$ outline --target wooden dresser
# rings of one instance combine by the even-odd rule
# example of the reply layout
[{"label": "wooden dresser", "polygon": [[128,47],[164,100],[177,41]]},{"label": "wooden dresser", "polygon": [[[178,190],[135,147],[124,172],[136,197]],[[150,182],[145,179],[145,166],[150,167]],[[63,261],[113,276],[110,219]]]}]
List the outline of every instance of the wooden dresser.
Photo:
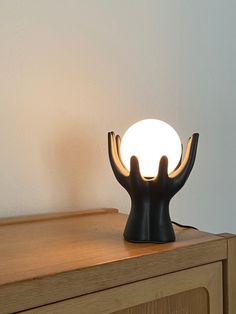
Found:
[{"label": "wooden dresser", "polygon": [[137,244],[125,242],[122,236],[127,217],[114,209],[103,209],[101,210],[49,215],[34,216],[22,218],[0,220],[0,313],[9,313],[20,312],[36,314],[46,313],[51,314],[104,314],[108,313],[125,314],[208,314],[236,314],[236,236],[227,234],[215,235],[190,229],[175,228],[177,240],[173,243],[163,244]]}]

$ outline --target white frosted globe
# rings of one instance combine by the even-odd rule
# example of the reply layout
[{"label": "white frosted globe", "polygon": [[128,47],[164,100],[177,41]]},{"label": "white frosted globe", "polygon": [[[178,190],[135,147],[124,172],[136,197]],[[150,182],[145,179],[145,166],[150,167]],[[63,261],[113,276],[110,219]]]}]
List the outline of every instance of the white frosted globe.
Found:
[{"label": "white frosted globe", "polygon": [[143,177],[155,177],[158,172],[159,162],[162,156],[167,156],[168,160],[168,173],[172,172],[178,164],[180,159],[182,148],[180,139],[176,131],[169,125],[161,120],[153,119],[145,119],[133,124],[125,133],[122,139],[120,149],[122,161],[128,170],[130,170],[130,158],[135,155],[139,161],[140,171]]}]

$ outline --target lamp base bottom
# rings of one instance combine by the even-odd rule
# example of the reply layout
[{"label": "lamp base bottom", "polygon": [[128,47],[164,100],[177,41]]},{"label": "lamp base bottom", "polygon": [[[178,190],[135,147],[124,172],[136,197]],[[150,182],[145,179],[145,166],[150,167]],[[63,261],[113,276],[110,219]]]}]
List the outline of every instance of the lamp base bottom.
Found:
[{"label": "lamp base bottom", "polygon": [[154,206],[147,208],[143,207],[133,206],[129,215],[123,234],[125,240],[129,242],[138,243],[156,243],[161,244],[175,241],[175,233],[171,221],[169,214],[169,208],[167,203],[166,206],[160,206],[164,203],[159,203]]},{"label": "lamp base bottom", "polygon": [[175,235],[172,239],[164,240],[160,241],[162,240],[142,240],[134,239],[136,240],[130,239],[129,239],[124,236],[124,240],[128,242],[135,243],[149,243],[162,244],[166,243],[175,242]]},{"label": "lamp base bottom", "polygon": [[148,240],[134,240],[126,239],[124,236],[124,240],[128,242],[135,243],[149,243],[158,244],[162,244],[166,243],[175,242],[175,239],[166,241],[162,241]]}]

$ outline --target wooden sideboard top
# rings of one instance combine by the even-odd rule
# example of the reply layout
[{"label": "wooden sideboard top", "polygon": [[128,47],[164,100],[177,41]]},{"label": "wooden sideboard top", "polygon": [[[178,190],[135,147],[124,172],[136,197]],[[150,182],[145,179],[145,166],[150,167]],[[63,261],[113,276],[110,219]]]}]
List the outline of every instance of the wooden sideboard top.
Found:
[{"label": "wooden sideboard top", "polygon": [[191,229],[175,228],[176,234],[176,243],[159,244],[144,243],[140,244],[125,242],[122,235],[127,218],[126,214],[120,214],[117,210],[111,209],[80,213],[79,215],[74,213],[63,216],[57,215],[30,216],[28,219],[17,218],[0,221],[0,286],[6,284],[14,282],[47,276],[58,273],[81,269],[142,256],[162,253],[162,257],[169,251],[188,247],[203,243],[212,244],[209,242],[223,240],[219,237],[205,232],[198,231]]},{"label": "wooden sideboard top", "polygon": [[91,211],[53,214],[0,220],[0,304],[4,311],[0,313],[14,312],[47,304],[120,285],[209,263],[222,260],[227,258],[227,240],[222,237],[192,229],[175,228],[176,236],[176,242],[163,244],[139,243],[130,243],[123,240],[123,230],[128,216],[120,213],[114,209],[102,209]]}]

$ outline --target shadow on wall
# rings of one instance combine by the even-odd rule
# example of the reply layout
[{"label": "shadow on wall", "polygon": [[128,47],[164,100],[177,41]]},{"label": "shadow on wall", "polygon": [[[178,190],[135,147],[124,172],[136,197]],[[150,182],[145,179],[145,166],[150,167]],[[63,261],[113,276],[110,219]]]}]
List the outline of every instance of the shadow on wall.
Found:
[{"label": "shadow on wall", "polygon": [[68,126],[60,128],[60,131],[56,133],[56,137],[51,142],[45,153],[44,151],[44,161],[48,169],[47,169],[50,174],[52,194],[52,200],[57,200],[54,206],[58,210],[69,211],[82,209],[88,203],[89,197],[91,200],[91,186],[93,183],[93,176],[95,175],[96,167],[96,146],[93,145],[94,141],[90,134],[86,133],[86,127],[78,123],[78,125],[74,127]]}]

